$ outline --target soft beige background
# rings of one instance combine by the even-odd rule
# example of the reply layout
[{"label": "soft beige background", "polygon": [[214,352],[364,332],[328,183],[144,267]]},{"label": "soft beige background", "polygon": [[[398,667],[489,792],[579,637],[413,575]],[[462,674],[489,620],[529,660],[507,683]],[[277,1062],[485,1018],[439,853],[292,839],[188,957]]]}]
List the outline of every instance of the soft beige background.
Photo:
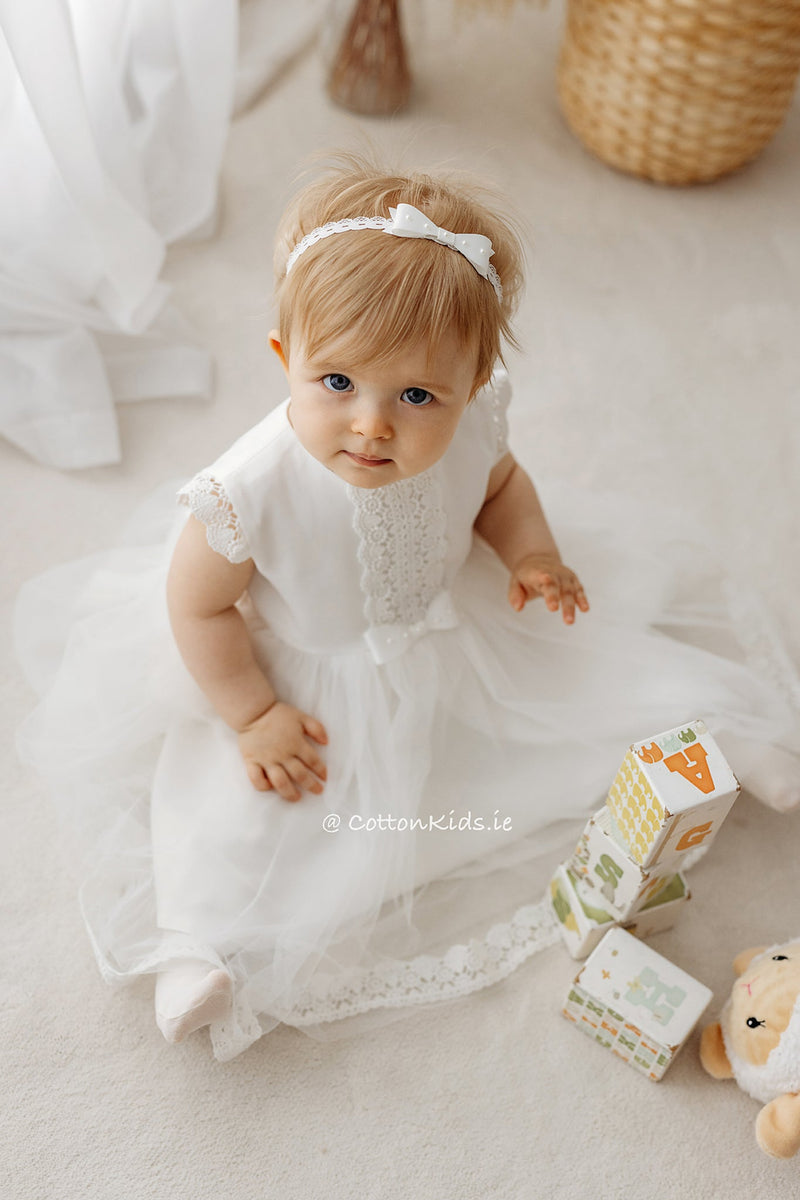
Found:
[{"label": "soft beige background", "polygon": [[[223,176],[221,221],[216,239],[173,250],[167,272],[179,303],[216,356],[219,377],[212,405],[172,399],[122,411],[123,465],[68,475],[52,473],[0,444],[3,491],[3,763],[4,767],[2,1076],[5,1086],[2,1195],[12,1200],[241,1197],[622,1198],[646,1196],[777,1200],[800,1195],[800,1160],[775,1164],[756,1150],[752,1127],[758,1106],[730,1084],[713,1083],[698,1066],[696,1035],[663,1083],[655,1086],[589,1043],[557,1015],[575,967],[559,947],[531,960],[506,982],[446,1009],[417,1014],[352,1041],[319,1043],[282,1028],[225,1067],[213,1061],[204,1034],[175,1049],[165,1044],[152,1023],[148,984],[112,995],[97,976],[43,789],[15,760],[12,729],[33,701],[10,655],[10,612],[18,583],[47,566],[108,545],[135,502],[166,477],[190,475],[283,396],[281,374],[267,355],[272,230],[300,162],[315,149],[356,142],[362,131],[411,164],[447,161],[493,178],[522,211],[533,237],[529,292],[519,321],[526,354],[513,362],[515,447],[542,486],[613,484],[634,502],[644,489],[706,526],[730,567],[760,584],[796,654],[800,649],[797,621],[798,403],[797,334],[800,296],[800,106],[765,154],[742,174],[705,189],[668,191],[616,174],[588,156],[565,129],[555,101],[554,74],[562,6],[454,27],[447,4],[410,4],[417,86],[413,109],[396,122],[360,121],[332,108],[322,96],[319,58],[306,54],[232,130]],[[652,944],[715,990],[715,1011],[730,985],[730,960],[740,948],[800,933],[800,814],[781,818],[744,796],[693,879],[694,901],[681,925]]]}]

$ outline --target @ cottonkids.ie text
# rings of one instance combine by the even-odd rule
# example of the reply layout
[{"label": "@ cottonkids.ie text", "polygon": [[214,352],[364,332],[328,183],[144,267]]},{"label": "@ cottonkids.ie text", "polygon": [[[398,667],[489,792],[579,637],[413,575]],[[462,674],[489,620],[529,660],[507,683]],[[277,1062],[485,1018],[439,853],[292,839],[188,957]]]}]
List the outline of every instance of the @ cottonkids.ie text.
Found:
[{"label": "@ cottonkids.ie text", "polygon": [[[357,831],[392,831],[396,832],[419,831],[457,831],[512,832],[511,816],[502,817],[498,809],[488,817],[468,811],[457,817],[455,809],[437,816],[398,817],[390,813],[373,815],[366,817],[359,814],[351,814],[346,821],[346,828]],[[342,817],[336,813],[327,813],[322,822],[323,829],[328,832],[336,832],[342,827]]]}]

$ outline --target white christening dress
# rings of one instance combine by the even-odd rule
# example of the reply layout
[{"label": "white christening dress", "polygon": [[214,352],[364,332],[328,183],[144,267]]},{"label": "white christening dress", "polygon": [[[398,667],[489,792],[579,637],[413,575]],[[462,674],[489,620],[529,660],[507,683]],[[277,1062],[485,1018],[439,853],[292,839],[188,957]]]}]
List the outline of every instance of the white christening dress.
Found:
[{"label": "white christening dress", "polygon": [[[670,591],[676,571],[663,554],[632,558],[617,517],[594,506],[582,529],[554,523],[565,560],[581,575],[593,608],[570,628],[538,602],[516,614],[507,603],[508,572],[473,529],[493,466],[506,449],[508,380],[499,372],[468,408],[443,459],[417,477],[371,490],[350,486],[307,454],[293,433],[285,401],[179,492],[184,509],[157,499],[140,513],[125,546],[27,584],[17,609],[20,655],[44,699],[20,731],[20,752],[48,777],[66,824],[86,849],[81,905],[103,976],[119,983],[188,955],[224,966],[236,982],[233,1013],[210,1030],[217,1058],[230,1058],[280,1021],[309,1029],[366,1011],[446,999],[498,980],[554,936],[540,897],[556,850],[600,804],[629,743],[702,715],[733,763],[773,743],[796,750],[796,715],[787,696],[795,682],[762,679],[750,664],[697,645],[697,629],[724,633],[725,619],[707,603],[680,604]],[[168,630],[164,586],[168,562],[187,508],[205,524],[210,546],[234,563],[253,558],[256,572],[241,604],[258,657],[279,696],[320,719],[328,732],[326,789],[292,804],[251,787],[232,730],[223,723],[182,665]]]}]

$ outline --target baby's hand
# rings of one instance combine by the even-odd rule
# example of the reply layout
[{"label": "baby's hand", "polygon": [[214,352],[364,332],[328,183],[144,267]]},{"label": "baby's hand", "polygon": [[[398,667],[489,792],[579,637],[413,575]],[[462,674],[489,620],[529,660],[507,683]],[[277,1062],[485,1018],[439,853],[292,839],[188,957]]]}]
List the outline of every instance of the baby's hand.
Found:
[{"label": "baby's hand", "polygon": [[511,606],[517,611],[521,611],[528,600],[542,594],[549,610],[556,611],[563,606],[563,621],[568,624],[574,623],[576,605],[581,612],[588,612],[589,606],[582,585],[573,571],[560,561],[557,556],[548,554],[528,554],[518,563],[512,573],[508,595]]},{"label": "baby's hand", "polygon": [[259,791],[275,790],[288,801],[300,800],[302,788],[319,795],[327,774],[325,764],[308,739],[324,746],[328,740],[326,731],[319,721],[289,704],[277,701],[264,713],[239,732],[238,742],[251,783]]}]

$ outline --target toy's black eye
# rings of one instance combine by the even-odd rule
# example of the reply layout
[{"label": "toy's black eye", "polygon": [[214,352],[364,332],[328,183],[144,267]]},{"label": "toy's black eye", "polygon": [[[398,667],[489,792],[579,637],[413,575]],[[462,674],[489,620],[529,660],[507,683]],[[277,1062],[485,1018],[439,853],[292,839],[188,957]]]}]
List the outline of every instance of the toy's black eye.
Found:
[{"label": "toy's black eye", "polygon": [[788,956],[780,954],[771,957],[773,961],[788,961]]},{"label": "toy's black eye", "polygon": [[760,1021],[754,1017],[750,1017],[746,1020],[746,1024],[749,1028],[754,1029],[765,1025],[765,1021]]}]

